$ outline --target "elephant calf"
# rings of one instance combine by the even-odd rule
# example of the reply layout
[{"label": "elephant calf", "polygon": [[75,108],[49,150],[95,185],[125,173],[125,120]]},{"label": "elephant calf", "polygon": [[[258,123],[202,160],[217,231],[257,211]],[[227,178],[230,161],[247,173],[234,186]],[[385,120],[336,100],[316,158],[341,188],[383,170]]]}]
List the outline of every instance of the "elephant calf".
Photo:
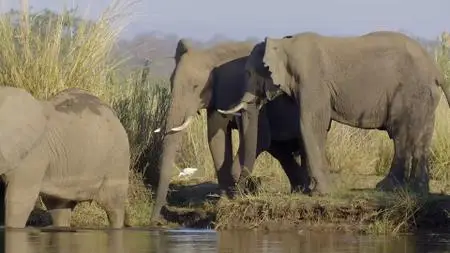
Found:
[{"label": "elephant calf", "polygon": [[111,228],[123,228],[125,217],[125,206],[128,188],[130,154],[127,133],[112,109],[96,97],[85,91],[75,88],[67,89],[46,101],[39,101],[23,89],[8,87],[0,87],[0,172],[7,181],[5,223],[6,227],[23,228],[40,193],[44,203],[51,214],[54,226],[70,226],[71,212],[77,203],[83,201],[96,200],[106,211]]}]

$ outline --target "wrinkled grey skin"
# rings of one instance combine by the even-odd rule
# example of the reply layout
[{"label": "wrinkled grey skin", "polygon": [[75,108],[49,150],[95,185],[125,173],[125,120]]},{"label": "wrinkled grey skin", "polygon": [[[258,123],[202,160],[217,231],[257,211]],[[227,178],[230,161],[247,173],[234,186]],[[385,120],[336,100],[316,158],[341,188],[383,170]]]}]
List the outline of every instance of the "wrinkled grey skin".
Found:
[{"label": "wrinkled grey skin", "polygon": [[6,197],[5,227],[23,228],[40,194],[44,203],[51,214],[54,226],[66,227],[70,225],[71,211],[78,202],[95,200],[104,207],[109,219],[111,228],[120,228],[124,225],[130,157],[128,139],[126,132],[113,110],[96,97],[83,90],[75,89],[67,89],[46,101],[37,100],[23,89],[8,87],[0,87],[0,172],[7,182]]},{"label": "wrinkled grey skin", "polygon": [[[232,196],[236,185],[242,182],[250,174],[257,155],[271,143],[271,138],[260,138],[258,151],[255,147],[244,154],[242,142],[248,137],[241,135],[249,128],[256,129],[257,122],[253,125],[240,123],[240,118],[233,116],[225,116],[217,112],[216,107],[225,108],[237,103],[244,92],[244,68],[246,59],[254,45],[253,43],[241,42],[223,43],[210,48],[201,50],[190,47],[186,41],[182,39],[178,43],[175,55],[176,66],[171,76],[172,99],[165,125],[161,128],[164,135],[163,148],[160,164],[160,177],[156,195],[156,200],[152,215],[152,222],[160,219],[160,210],[165,203],[176,151],[179,147],[182,135],[191,122],[194,115],[202,109],[207,109],[207,130],[208,142],[220,188]],[[280,145],[271,153],[279,159],[284,159],[289,166],[299,167],[290,151],[298,148],[297,144],[293,147]],[[247,125],[246,129],[240,129],[240,146],[235,159],[232,158],[231,129],[237,129],[238,124]],[[300,188],[297,178],[302,177],[297,175],[302,169],[284,169],[293,184],[293,189]],[[240,175],[245,163],[247,169]],[[257,135],[248,138],[258,139]],[[249,117],[243,117],[246,121]],[[264,129],[263,133],[269,131]],[[268,122],[264,120],[260,122]]]},{"label": "wrinkled grey skin", "polygon": [[450,96],[450,87],[443,87],[444,83],[443,77],[434,61],[419,43],[402,34],[394,32],[375,32],[356,37],[328,37],[309,32],[277,39],[269,38],[255,46],[246,65],[247,77],[247,91],[237,106],[221,112],[227,114],[247,109],[250,103],[265,103],[282,94],[286,94],[297,100],[300,111],[300,130],[305,144],[306,160],[309,165],[311,176],[316,179],[316,189],[319,194],[329,193],[332,189],[328,176],[329,165],[326,159],[325,149],[326,137],[332,120],[351,126],[360,128],[385,130],[394,143],[395,153],[389,173],[376,187],[382,190],[392,190],[398,187],[403,187],[408,180],[413,189],[421,193],[429,193],[428,159],[430,143],[434,127],[435,111],[440,98],[439,86],[443,89],[448,103]]}]

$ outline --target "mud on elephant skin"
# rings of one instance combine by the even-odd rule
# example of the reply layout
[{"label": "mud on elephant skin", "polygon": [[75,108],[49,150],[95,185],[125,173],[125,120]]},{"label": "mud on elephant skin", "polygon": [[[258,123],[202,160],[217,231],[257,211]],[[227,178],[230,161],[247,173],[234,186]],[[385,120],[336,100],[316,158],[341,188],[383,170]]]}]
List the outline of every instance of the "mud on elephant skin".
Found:
[{"label": "mud on elephant skin", "polygon": [[299,128],[305,144],[306,160],[310,167],[311,176],[317,180],[316,190],[320,193],[330,193],[333,188],[328,179],[329,167],[325,152],[326,137],[332,120],[351,126],[360,128],[385,130],[394,143],[395,152],[388,175],[377,184],[377,188],[383,190],[393,190],[408,184],[419,193],[429,193],[428,161],[430,142],[434,128],[435,110],[441,97],[439,86],[443,89],[448,103],[450,99],[450,90],[436,64],[425,49],[417,42],[401,33],[380,31],[353,37],[330,37],[308,32],[282,38],[267,38],[255,46],[246,64],[247,79],[246,92],[240,103],[222,113],[229,114],[247,108],[250,103],[269,103],[282,93],[296,99],[300,112]]},{"label": "mud on elephant skin", "polygon": [[175,54],[176,65],[170,77],[172,97],[166,121],[162,127],[156,131],[164,135],[163,146],[163,151],[160,162],[160,177],[156,195],[156,201],[153,209],[152,220],[154,221],[160,218],[160,211],[166,200],[170,177],[176,153],[179,147],[184,131],[192,121],[195,114],[202,109],[207,109],[207,128],[208,142],[220,187],[225,191],[235,186],[235,182],[240,179],[241,167],[240,160],[232,157],[231,130],[237,128],[238,121],[236,121],[235,115],[225,116],[216,111],[215,106],[226,105],[239,101],[244,91],[243,67],[238,66],[245,66],[246,59],[255,44],[246,42],[236,42],[222,43],[207,49],[193,49],[186,40],[182,39],[178,42]]},{"label": "mud on elephant skin", "polygon": [[111,227],[116,228],[123,227],[125,218],[125,206],[127,197],[130,155],[127,133],[112,109],[98,98],[83,90],[72,88],[61,91],[47,101],[38,100],[22,88],[0,87],[0,171],[7,183],[6,194],[5,227],[23,228],[39,195],[51,214],[54,226],[66,227],[70,225],[71,212],[78,202],[96,200],[106,211]]}]

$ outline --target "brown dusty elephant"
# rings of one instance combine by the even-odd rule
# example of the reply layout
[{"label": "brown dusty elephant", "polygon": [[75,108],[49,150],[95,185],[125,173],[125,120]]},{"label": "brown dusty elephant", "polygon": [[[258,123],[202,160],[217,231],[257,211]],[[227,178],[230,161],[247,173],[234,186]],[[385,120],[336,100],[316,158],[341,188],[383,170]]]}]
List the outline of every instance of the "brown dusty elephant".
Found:
[{"label": "brown dusty elephant", "polygon": [[124,128],[112,109],[98,98],[85,91],[73,88],[64,90],[47,101],[39,101],[23,89],[10,87],[0,87],[0,171],[7,183],[6,196],[5,227],[23,228],[39,194],[51,214],[54,226],[70,226],[71,211],[78,202],[96,200],[106,211],[111,227],[116,228],[124,227],[125,207],[127,197],[130,156],[128,138]]},{"label": "brown dusty elephant", "polygon": [[[255,44],[244,42],[235,42],[223,43],[207,49],[195,49],[189,46],[185,40],[181,39],[177,46],[175,57],[176,66],[171,76],[172,99],[165,125],[162,130],[165,135],[163,142],[163,151],[160,163],[160,178],[156,196],[156,201],[153,209],[152,220],[160,218],[160,211],[166,200],[172,166],[174,162],[175,154],[179,146],[183,132],[188,126],[197,112],[202,109],[207,109],[207,128],[208,142],[215,168],[220,188],[231,196],[235,186],[246,175],[250,174],[257,155],[262,150],[268,150],[273,156],[279,160],[292,184],[292,189],[302,189],[306,187],[295,186],[308,184],[308,173],[301,173],[305,171],[296,163],[297,154],[292,154],[292,150],[298,150],[298,140],[293,145],[282,139],[276,143],[273,139],[259,137],[255,129],[252,133],[257,135],[241,136],[247,129],[240,129],[240,146],[235,159],[232,158],[231,130],[238,128],[240,117],[230,116],[225,116],[217,112],[216,108],[228,107],[238,102],[244,91],[245,74],[244,70],[246,59]],[[255,147],[244,155],[242,142],[247,138],[254,138],[258,142],[259,150]],[[291,109],[297,110],[293,101],[289,101]],[[288,97],[280,97],[280,101],[287,100],[292,100]],[[242,166],[246,167],[245,173],[240,174]],[[296,133],[291,135],[296,139],[300,134]],[[267,124],[267,120],[261,120],[261,124]],[[245,126],[257,127],[246,123]],[[266,133],[270,130],[264,130],[260,132]],[[305,179],[301,176],[306,175]]]},{"label": "brown dusty elephant", "polygon": [[428,161],[430,144],[434,126],[435,110],[441,95],[439,87],[443,89],[448,103],[450,98],[450,88],[444,85],[444,79],[434,61],[419,43],[400,33],[380,31],[353,37],[329,37],[310,32],[302,33],[278,39],[268,38],[254,47],[246,65],[247,90],[240,103],[221,112],[227,114],[248,109],[247,104],[258,103],[266,103],[281,94],[286,94],[297,100],[300,111],[299,127],[305,146],[306,160],[310,169],[311,176],[316,179],[316,190],[320,193],[329,193],[332,189],[328,177],[329,164],[326,159],[325,147],[327,132],[330,128],[331,120],[359,128],[385,130],[394,143],[395,153],[388,175],[377,184],[377,189],[390,190],[403,186],[409,181],[413,189],[423,193],[429,193]]}]

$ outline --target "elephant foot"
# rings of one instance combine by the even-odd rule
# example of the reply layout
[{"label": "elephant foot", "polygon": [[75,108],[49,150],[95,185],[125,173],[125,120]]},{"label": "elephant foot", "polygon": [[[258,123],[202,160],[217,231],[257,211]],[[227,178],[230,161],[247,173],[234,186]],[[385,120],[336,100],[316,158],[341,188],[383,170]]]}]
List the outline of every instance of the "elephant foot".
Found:
[{"label": "elephant foot", "polygon": [[292,191],[291,192],[291,193],[298,194],[302,194],[308,196],[313,196],[313,191],[311,189],[307,188],[304,188],[300,189],[295,189]]},{"label": "elephant foot", "polygon": [[425,196],[429,194],[430,190],[429,187],[429,183],[428,181],[420,180],[413,180],[408,184],[410,189],[415,193],[421,196]]},{"label": "elephant foot", "polygon": [[[149,226],[154,227],[163,227],[168,225],[168,221],[162,216],[164,215],[159,215],[159,216],[155,218],[155,217],[150,220]],[[163,210],[165,209],[163,207],[162,212],[167,212],[167,210]]]},{"label": "elephant foot", "polygon": [[301,194],[308,195],[310,196],[312,192],[312,189],[307,186],[303,185],[299,185],[291,187],[291,193],[296,194]]},{"label": "elephant foot", "polygon": [[228,186],[230,187],[222,188],[220,191],[220,196],[228,199],[233,200],[237,197],[238,193],[237,187],[235,186]]},{"label": "elephant foot", "polygon": [[316,178],[312,177],[313,187],[309,187],[306,189],[310,189],[309,193],[307,192],[309,196],[325,196],[329,195],[332,191],[332,189],[328,182],[327,181],[323,182],[317,180]]},{"label": "elephant foot", "polygon": [[160,219],[156,219],[158,220],[151,220],[149,226],[154,227],[163,227],[169,224],[168,223],[166,220]]},{"label": "elephant foot", "polygon": [[313,191],[315,190],[317,186],[317,182],[314,178],[310,178],[308,177],[307,179],[302,181],[300,184],[291,186],[291,193],[300,193],[306,195],[311,196]]},{"label": "elephant foot", "polygon": [[404,180],[400,180],[395,177],[396,176],[388,175],[382,180],[376,184],[376,190],[388,192],[397,190],[398,189],[405,187]]}]

